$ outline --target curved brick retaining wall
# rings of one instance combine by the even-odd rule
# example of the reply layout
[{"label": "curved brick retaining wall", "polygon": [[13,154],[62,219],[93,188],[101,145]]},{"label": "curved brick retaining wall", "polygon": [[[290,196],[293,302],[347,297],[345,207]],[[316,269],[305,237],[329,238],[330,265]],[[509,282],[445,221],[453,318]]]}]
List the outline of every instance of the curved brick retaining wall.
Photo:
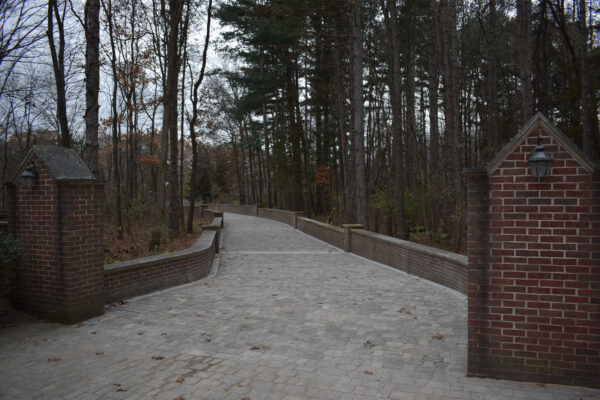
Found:
[{"label": "curved brick retaining wall", "polygon": [[215,217],[210,225],[203,225],[204,230],[192,247],[179,251],[121,262],[104,266],[104,288],[105,302],[109,303],[119,299],[145,294],[154,291],[194,281],[206,277],[210,272],[214,257],[218,250],[220,233],[222,226],[222,217]]}]

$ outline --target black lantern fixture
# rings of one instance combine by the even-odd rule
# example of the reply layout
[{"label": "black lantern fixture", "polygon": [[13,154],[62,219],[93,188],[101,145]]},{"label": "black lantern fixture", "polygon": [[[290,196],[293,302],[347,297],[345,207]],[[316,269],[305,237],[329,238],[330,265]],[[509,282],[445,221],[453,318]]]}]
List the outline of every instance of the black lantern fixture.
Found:
[{"label": "black lantern fixture", "polygon": [[38,176],[36,168],[32,165],[28,165],[24,170],[21,175],[21,181],[22,185],[28,188],[29,188],[33,187],[36,183]]},{"label": "black lantern fixture", "polygon": [[544,147],[541,143],[541,136],[538,136],[538,141],[537,145],[532,152],[530,159],[529,157],[530,168],[533,175],[534,176],[539,179],[545,177],[550,173],[552,158],[551,159],[545,151]]}]

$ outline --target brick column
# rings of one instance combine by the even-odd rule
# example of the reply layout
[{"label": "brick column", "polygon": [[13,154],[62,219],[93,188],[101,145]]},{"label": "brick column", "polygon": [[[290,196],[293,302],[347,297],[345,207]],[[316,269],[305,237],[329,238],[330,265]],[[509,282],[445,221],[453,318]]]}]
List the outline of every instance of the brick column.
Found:
[{"label": "brick column", "polygon": [[350,232],[354,229],[364,229],[365,227],[364,225],[360,224],[343,224],[342,226],[344,229],[344,251],[349,252],[353,251],[352,250],[351,241],[351,236],[352,232]]},{"label": "brick column", "polygon": [[[468,374],[495,378],[582,385],[600,388],[600,182],[597,169],[574,144],[538,113],[492,161],[484,171],[466,171],[469,176],[468,198],[468,331],[469,335]],[[550,175],[540,178],[534,177],[530,171],[528,160],[539,141],[552,159]]]},{"label": "brick column", "polygon": [[95,180],[83,162],[72,150],[47,146],[34,146],[25,159],[23,165],[33,165],[37,171],[38,177],[34,186],[29,188],[22,185],[18,176],[13,182],[9,213],[12,217],[10,230],[20,238],[24,249],[24,255],[19,266],[15,270],[12,285],[12,296],[15,306],[35,315],[52,320],[63,322],[78,321],[104,313],[103,270],[104,244],[103,236],[104,202],[103,182]]},{"label": "brick column", "polygon": [[487,354],[489,343],[489,322],[487,315],[489,311],[487,302],[488,296],[489,256],[490,249],[489,236],[489,183],[487,175],[484,169],[465,169],[464,174],[468,181],[467,193],[468,205],[467,211],[468,217],[467,243],[468,255],[467,285],[468,301],[468,355],[467,376],[479,376],[483,362],[482,358]]}]

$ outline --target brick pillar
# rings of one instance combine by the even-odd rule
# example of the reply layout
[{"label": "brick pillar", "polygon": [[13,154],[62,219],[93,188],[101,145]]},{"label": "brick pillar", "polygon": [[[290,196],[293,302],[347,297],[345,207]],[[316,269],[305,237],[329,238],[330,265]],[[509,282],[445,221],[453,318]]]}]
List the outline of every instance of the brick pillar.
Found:
[{"label": "brick pillar", "polygon": [[344,229],[344,251],[346,252],[350,252],[352,251],[351,240],[352,230],[355,229],[364,229],[365,227],[364,225],[360,224],[343,224],[342,226]]},{"label": "brick pillar", "polygon": [[468,216],[467,244],[468,254],[467,284],[468,302],[468,355],[467,376],[478,376],[482,366],[485,362],[481,359],[486,356],[489,344],[488,328],[489,322],[487,317],[488,311],[487,296],[488,298],[489,252],[489,183],[487,175],[484,169],[468,169],[463,172],[468,180],[467,194],[468,204],[467,212]]},{"label": "brick pillar", "polygon": [[37,183],[31,188],[23,186],[17,176],[11,189],[13,199],[10,203],[11,229],[21,240],[24,248],[24,255],[20,264],[15,270],[12,295],[15,306],[40,317],[62,322],[73,322],[102,314],[104,310],[103,273],[104,242],[103,238],[104,198],[103,182],[94,179],[78,156],[71,150],[46,146],[35,146],[26,158],[21,169],[26,165],[34,165],[38,175]]},{"label": "brick pillar", "polygon": [[[469,335],[468,374],[495,378],[592,386],[600,387],[600,182],[598,170],[572,142],[538,113],[492,161],[484,172],[469,171],[468,204],[468,331]],[[528,160],[539,139],[552,160],[551,171],[547,177],[537,178],[530,173]]]}]

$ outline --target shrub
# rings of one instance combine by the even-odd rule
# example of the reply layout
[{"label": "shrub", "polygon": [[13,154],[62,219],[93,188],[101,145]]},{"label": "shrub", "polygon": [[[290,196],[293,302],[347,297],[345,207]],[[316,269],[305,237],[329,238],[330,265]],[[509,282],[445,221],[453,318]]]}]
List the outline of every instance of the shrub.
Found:
[{"label": "shrub", "polygon": [[6,269],[14,263],[23,253],[22,246],[20,240],[16,237],[10,234],[0,230],[0,271]]}]

